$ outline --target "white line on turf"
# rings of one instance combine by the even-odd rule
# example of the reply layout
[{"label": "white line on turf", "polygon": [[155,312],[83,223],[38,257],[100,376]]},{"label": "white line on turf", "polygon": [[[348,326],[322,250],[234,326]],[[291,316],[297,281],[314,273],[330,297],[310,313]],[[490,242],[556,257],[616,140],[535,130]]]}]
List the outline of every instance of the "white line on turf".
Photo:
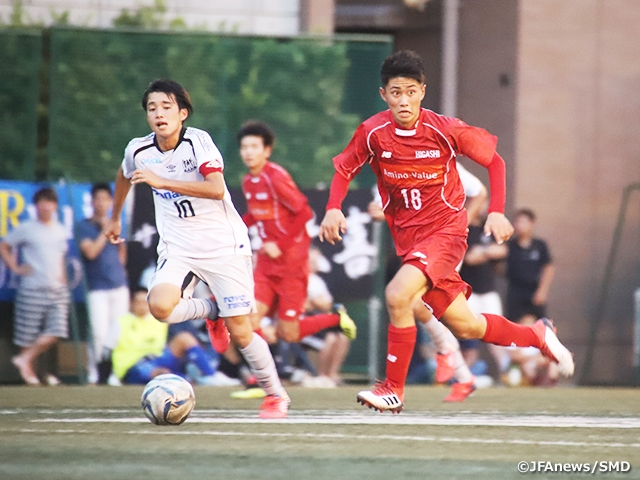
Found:
[{"label": "white line on turf", "polygon": [[[439,426],[462,426],[560,428],[640,429],[640,418],[632,417],[605,417],[546,415],[507,415],[467,414],[444,415],[430,414],[390,415],[351,413],[343,412],[320,415],[310,415],[305,412],[291,412],[286,419],[271,419],[266,421],[271,424],[336,425],[416,425]],[[254,411],[240,411],[212,410],[210,411],[194,413],[189,420],[189,424],[264,424],[265,420],[259,419]],[[80,418],[46,418],[30,420],[36,423],[142,423],[147,421],[143,416],[111,418],[88,416]]]},{"label": "white line on turf", "polygon": [[[346,439],[350,440],[383,441],[409,441],[472,444],[520,445],[551,446],[605,448],[640,448],[640,443],[598,442],[554,441],[542,440],[508,439],[500,438],[468,438],[415,435],[361,435],[330,433],[289,433],[267,432],[262,433],[254,432],[204,431],[177,430],[160,428],[146,431],[99,431],[100,435],[110,434],[119,435],[168,435],[193,436],[232,437],[299,438],[325,440]],[[64,434],[95,434],[94,430],[80,429],[82,430],[64,429],[51,430],[43,429],[26,429],[0,429],[0,433],[18,433],[47,434],[55,433]]]}]

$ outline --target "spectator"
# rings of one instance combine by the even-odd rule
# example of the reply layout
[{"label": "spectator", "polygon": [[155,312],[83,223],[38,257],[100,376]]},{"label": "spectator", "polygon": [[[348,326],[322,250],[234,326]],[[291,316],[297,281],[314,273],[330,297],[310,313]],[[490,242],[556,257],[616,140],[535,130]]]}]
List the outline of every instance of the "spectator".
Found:
[{"label": "spectator", "polygon": [[[168,325],[155,319],[150,313],[147,301],[147,289],[140,287],[131,294],[131,313],[126,314],[118,319],[119,329],[119,338],[112,354],[113,370],[117,377],[125,384],[145,384],[154,377],[166,373],[171,373],[186,377],[188,370],[192,380],[201,385],[220,385],[222,375],[215,371],[210,358],[193,335],[186,331],[178,332],[167,345]],[[188,368],[193,365],[195,369]]]},{"label": "spectator", "polygon": [[[55,346],[59,338],[68,338],[68,318],[69,296],[65,263],[65,256],[68,249],[67,234],[63,226],[57,220],[58,197],[53,188],[42,188],[35,193],[33,200],[35,205],[37,218],[23,223],[7,234],[0,244],[0,255],[9,269],[20,278],[15,304],[14,343],[21,348],[20,353],[12,358],[12,362],[27,385],[40,385],[40,380],[34,367],[38,357]],[[44,377],[46,384],[55,385],[60,383],[59,379],[48,371]]]},{"label": "spectator", "polygon": [[[340,374],[341,369],[350,347],[350,341],[342,332],[335,328],[325,330],[305,338],[300,342],[318,350],[318,376],[304,378],[302,385],[307,387],[324,388],[333,388],[343,383]],[[317,273],[321,271],[320,264],[323,258],[319,248],[311,246],[309,252],[309,280],[307,290],[307,298],[304,311],[308,314],[331,312],[334,307],[333,297],[324,280]]]},{"label": "spectator", "polygon": [[534,237],[535,214],[531,209],[524,208],[517,211],[514,220],[515,236],[508,243],[507,272],[508,285],[507,302],[507,315],[518,323],[522,323],[525,316],[531,316],[534,321],[539,318],[546,317],[546,306],[550,287],[555,271],[547,244],[544,240]]},{"label": "spectator", "polygon": [[[531,209],[523,208],[516,212],[514,220],[515,236],[508,243],[507,272],[508,285],[507,298],[507,315],[522,325],[531,325],[539,318],[546,317],[548,295],[555,271],[550,252],[546,242],[534,236],[535,214]],[[557,365],[550,362],[535,348],[508,348],[512,371],[511,374],[502,374],[503,382],[513,386],[519,385],[550,386],[555,385],[558,379]]]},{"label": "spectator", "polygon": [[110,372],[109,362],[111,350],[116,344],[117,319],[129,311],[129,294],[125,269],[126,248],[124,243],[116,245],[109,242],[103,231],[109,222],[109,216],[113,203],[112,188],[106,183],[95,183],[91,190],[91,203],[94,215],[79,222],[76,227],[76,238],[78,242],[88,288],[87,303],[92,335],[92,341],[88,351],[88,380],[89,384],[105,383]]}]

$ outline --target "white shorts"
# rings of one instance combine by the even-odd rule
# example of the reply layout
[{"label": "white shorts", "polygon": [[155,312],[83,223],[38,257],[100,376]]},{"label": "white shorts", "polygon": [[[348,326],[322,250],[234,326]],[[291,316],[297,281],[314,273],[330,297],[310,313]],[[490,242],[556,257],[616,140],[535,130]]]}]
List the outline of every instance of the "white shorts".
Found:
[{"label": "white shorts", "polygon": [[182,298],[191,298],[196,285],[200,280],[206,284],[217,302],[219,310],[219,316],[224,318],[249,314],[255,310],[254,287],[252,260],[251,255],[234,255],[203,259],[196,259],[185,257],[169,256],[159,257],[156,270],[149,284],[149,291],[159,284],[170,284],[179,287],[182,291]]},{"label": "white shorts", "polygon": [[485,313],[497,315],[502,315],[502,308],[500,296],[497,292],[490,292],[479,294],[473,292],[467,301],[470,310],[475,314],[480,314]]}]

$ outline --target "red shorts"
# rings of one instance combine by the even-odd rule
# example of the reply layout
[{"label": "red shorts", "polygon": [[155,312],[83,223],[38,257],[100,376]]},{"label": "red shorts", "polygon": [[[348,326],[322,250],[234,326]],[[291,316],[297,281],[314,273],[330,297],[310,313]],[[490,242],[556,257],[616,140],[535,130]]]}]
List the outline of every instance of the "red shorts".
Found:
[{"label": "red shorts", "polygon": [[257,268],[254,272],[255,290],[255,295],[256,301],[268,306],[269,308],[267,315],[271,317],[277,312],[278,319],[285,321],[295,321],[304,310],[307,295],[308,275],[296,277],[292,276],[270,276],[262,273]]},{"label": "red shorts", "polygon": [[402,263],[414,266],[423,272],[432,286],[422,298],[425,303],[429,306],[436,317],[441,318],[445,311],[457,296],[463,292],[468,299],[472,290],[470,286],[462,280],[456,269],[462,260],[467,249],[466,236],[448,235],[433,235],[414,245],[410,253],[403,257]]}]

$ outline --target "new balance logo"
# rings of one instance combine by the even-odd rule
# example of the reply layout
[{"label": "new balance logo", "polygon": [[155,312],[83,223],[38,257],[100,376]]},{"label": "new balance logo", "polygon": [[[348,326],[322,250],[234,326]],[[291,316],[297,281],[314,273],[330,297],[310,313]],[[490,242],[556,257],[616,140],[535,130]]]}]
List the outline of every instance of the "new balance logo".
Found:
[{"label": "new balance logo", "polygon": [[395,355],[389,354],[388,353],[387,359],[389,362],[394,363],[397,361],[397,357]]},{"label": "new balance logo", "polygon": [[392,154],[391,152],[387,151],[383,151],[381,155],[382,158],[391,158]]}]

